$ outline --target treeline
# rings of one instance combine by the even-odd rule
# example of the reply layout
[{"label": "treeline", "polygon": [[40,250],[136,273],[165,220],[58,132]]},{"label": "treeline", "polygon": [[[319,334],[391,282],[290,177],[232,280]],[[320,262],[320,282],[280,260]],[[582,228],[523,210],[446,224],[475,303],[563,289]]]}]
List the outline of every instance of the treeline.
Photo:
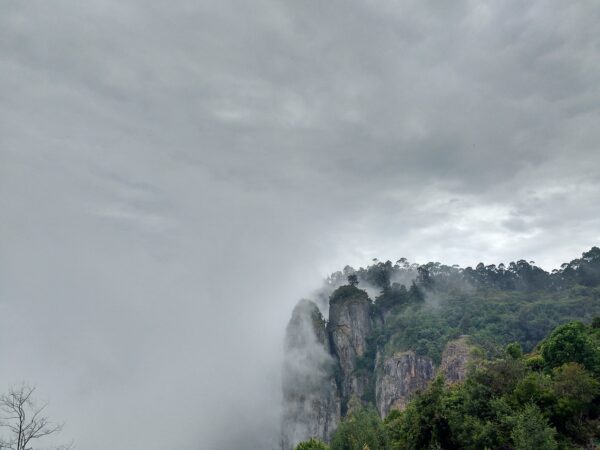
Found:
[{"label": "treeline", "polygon": [[543,270],[532,261],[520,260],[506,265],[502,263],[497,265],[480,263],[474,267],[462,268],[456,265],[449,266],[438,262],[431,262],[421,265],[409,262],[405,257],[393,263],[389,261],[382,262],[375,260],[369,267],[356,269],[346,265],[343,271],[336,272],[329,277],[328,283],[336,287],[345,284],[348,276],[355,274],[360,282],[382,290],[388,289],[395,283],[407,285],[412,280],[423,287],[446,290],[459,287],[463,288],[468,286],[476,289],[485,288],[516,291],[559,290],[578,285],[591,287],[600,285],[600,248],[594,247],[578,258],[550,272]]},{"label": "treeline", "polygon": [[592,317],[600,316],[600,248],[594,248],[550,273],[524,260],[507,265],[480,265],[464,268],[433,263],[423,265],[411,264],[403,258],[396,262],[376,262],[370,266],[356,270],[349,267],[332,275],[327,282],[336,288],[328,301],[334,302],[346,295],[355,295],[358,287],[344,284],[343,277],[356,277],[356,285],[371,290],[373,319],[376,325],[369,339],[369,349],[358,365],[362,369],[373,371],[376,354],[390,355],[397,351],[413,350],[419,355],[429,356],[438,364],[446,342],[468,334],[472,342],[482,348],[488,357],[498,356],[507,343],[518,342],[527,353],[559,324],[572,320],[591,321]]},{"label": "treeline", "polygon": [[448,386],[441,377],[436,378],[426,390],[417,394],[404,412],[393,411],[384,420],[380,419],[375,409],[355,399],[350,406],[350,410],[339,426],[330,445],[313,439],[299,444],[295,450],[414,450],[453,449],[478,450],[484,449],[525,450],[559,450],[597,448],[600,436],[600,317],[588,325],[574,321],[559,326],[529,354],[524,354],[519,343],[510,343],[498,357],[473,363],[465,382]]}]

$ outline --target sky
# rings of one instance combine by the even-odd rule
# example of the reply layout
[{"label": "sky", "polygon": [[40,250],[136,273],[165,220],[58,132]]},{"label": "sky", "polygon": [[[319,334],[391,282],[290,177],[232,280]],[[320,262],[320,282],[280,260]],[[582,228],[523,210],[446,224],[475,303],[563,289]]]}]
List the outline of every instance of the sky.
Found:
[{"label": "sky", "polygon": [[267,449],[275,445],[280,409],[280,376],[283,334],[294,304],[313,290],[327,274],[348,264],[364,267],[372,258],[467,265],[532,260],[549,271],[600,243],[600,3],[593,1],[550,1],[297,0],[141,1],[91,0],[5,1],[0,4],[0,390],[23,381],[37,386],[39,399],[49,401],[48,416],[66,424],[56,443],[73,441],[79,450]]}]

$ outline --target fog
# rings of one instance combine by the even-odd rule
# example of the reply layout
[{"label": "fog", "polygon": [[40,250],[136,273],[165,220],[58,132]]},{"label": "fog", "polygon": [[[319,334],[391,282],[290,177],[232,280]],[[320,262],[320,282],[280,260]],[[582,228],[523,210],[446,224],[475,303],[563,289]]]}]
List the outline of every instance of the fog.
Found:
[{"label": "fog", "polygon": [[323,278],[346,265],[366,266],[373,258],[468,265],[527,258],[550,270],[600,242],[599,172],[600,112],[600,7],[590,2],[456,2],[443,7],[423,1],[311,1],[80,1],[0,2],[0,391],[22,381],[37,385],[39,398],[49,400],[48,416],[67,423],[57,442],[73,441],[80,450],[267,449],[277,445],[283,337],[293,306],[320,286]]}]

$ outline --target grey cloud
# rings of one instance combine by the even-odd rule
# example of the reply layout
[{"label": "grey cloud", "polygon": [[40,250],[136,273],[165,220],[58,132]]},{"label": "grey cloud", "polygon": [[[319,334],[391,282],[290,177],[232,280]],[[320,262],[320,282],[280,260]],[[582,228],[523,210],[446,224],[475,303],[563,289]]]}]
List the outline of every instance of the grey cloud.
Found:
[{"label": "grey cloud", "polygon": [[[52,2],[2,2],[0,9],[0,335],[4,368],[0,373],[0,387],[25,378],[40,385],[57,415],[69,422],[65,431],[83,449],[240,448],[267,448],[277,428],[282,342],[285,325],[295,301],[319,286],[321,277],[348,264],[358,267],[375,258],[469,264],[531,259],[550,269],[598,243],[600,108],[599,6],[592,2],[523,2],[317,1],[124,2],[59,0]],[[115,413],[117,399],[125,406]]]}]

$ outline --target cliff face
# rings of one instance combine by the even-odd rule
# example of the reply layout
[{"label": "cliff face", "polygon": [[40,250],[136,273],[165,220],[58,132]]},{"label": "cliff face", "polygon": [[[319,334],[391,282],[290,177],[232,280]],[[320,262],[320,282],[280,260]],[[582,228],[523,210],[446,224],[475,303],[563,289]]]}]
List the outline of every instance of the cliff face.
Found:
[{"label": "cliff face", "polygon": [[376,381],[376,400],[377,408],[381,417],[385,417],[392,409],[403,410],[414,393],[419,390],[426,388],[430,380],[434,377],[435,369],[432,360],[427,357],[415,355],[413,351],[406,351],[395,355],[384,360],[378,358],[376,370],[377,374]]},{"label": "cliff face", "polygon": [[399,352],[391,356],[384,356],[378,352],[373,373],[367,373],[368,369],[357,370],[358,360],[367,352],[367,339],[373,335],[374,328],[383,326],[372,319],[372,303],[365,292],[352,286],[345,286],[332,294],[329,307],[329,322],[325,321],[315,303],[304,299],[295,308],[287,328],[283,377],[283,390],[284,398],[282,428],[282,450],[291,450],[299,442],[313,437],[329,442],[353,396],[363,400],[371,379],[374,383],[376,408],[383,419],[392,409],[403,410],[416,392],[425,389],[436,374],[443,373],[447,383],[459,382],[465,378],[473,347],[469,344],[467,336],[448,342],[443,352],[440,366],[436,368],[430,357],[417,355],[412,351]]},{"label": "cliff face", "polygon": [[443,351],[442,358],[439,370],[444,374],[445,381],[449,384],[463,381],[466,377],[468,365],[472,359],[471,355],[473,348],[468,342],[468,336],[461,336],[461,337],[448,343]]},{"label": "cliff face", "polygon": [[426,388],[431,380],[440,372],[444,375],[445,381],[449,384],[459,382],[465,379],[468,366],[472,359],[473,346],[469,344],[467,336],[463,336],[455,340],[448,342],[443,352],[440,365],[437,369],[430,358],[423,356],[418,356],[412,351],[398,353],[391,357],[383,359],[378,355],[376,369],[376,405],[380,415],[383,419],[393,409],[401,410],[405,409],[412,396],[418,391]]},{"label": "cliff face", "polygon": [[363,356],[366,350],[367,342],[367,337],[371,334],[372,326],[370,311],[371,303],[365,292],[355,288],[348,296],[330,304],[328,329],[333,353],[337,356],[339,363],[341,396],[343,405],[347,404],[351,397],[356,396],[361,398],[364,394],[368,382],[368,378],[355,372],[357,358]]},{"label": "cliff face", "polygon": [[300,441],[313,437],[329,441],[340,420],[340,400],[334,376],[336,360],[330,355],[329,342],[324,321],[316,305],[312,302],[303,299],[295,308],[286,331],[285,354],[283,373],[283,391],[282,446],[283,450],[290,450]]}]

